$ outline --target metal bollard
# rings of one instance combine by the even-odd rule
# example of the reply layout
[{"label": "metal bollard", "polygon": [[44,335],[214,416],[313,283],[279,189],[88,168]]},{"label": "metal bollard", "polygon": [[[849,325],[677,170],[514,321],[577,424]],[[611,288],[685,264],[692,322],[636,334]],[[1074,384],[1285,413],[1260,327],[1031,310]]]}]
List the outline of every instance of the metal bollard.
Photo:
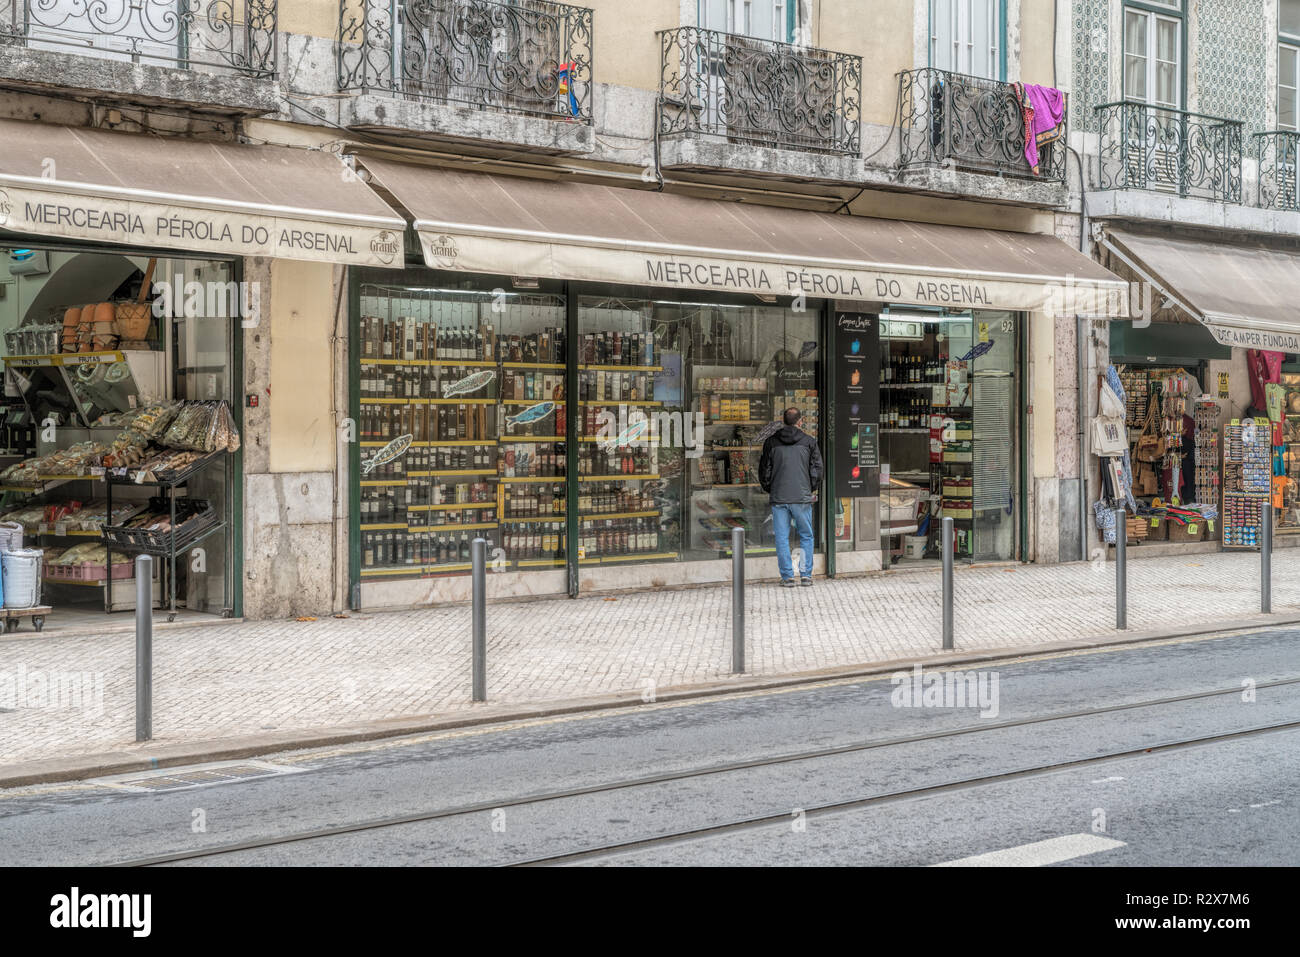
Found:
[{"label": "metal bollard", "polygon": [[136,742],[152,740],[152,557],[143,553],[135,558],[136,590]]},{"label": "metal bollard", "polygon": [[1116,535],[1116,626],[1117,630],[1127,630],[1127,586],[1126,563],[1126,512],[1122,507],[1114,511]]},{"label": "metal bollard", "polygon": [[953,576],[954,526],[952,517],[943,517],[941,524],[941,544],[943,556],[942,575],[943,596],[942,601],[943,628],[942,649],[947,650],[954,649],[953,626],[953,602],[954,580]]},{"label": "metal bollard", "polygon": [[471,544],[472,574],[472,702],[486,702],[486,564],[487,542],[483,537],[476,537]]},{"label": "metal bollard", "polygon": [[732,673],[737,674],[743,673],[745,669],[745,616],[744,593],[745,565],[745,534],[743,528],[738,527],[732,529],[733,575],[732,632]]},{"label": "metal bollard", "polygon": [[1271,558],[1274,516],[1271,502],[1263,502],[1262,507],[1261,574],[1261,612],[1265,614],[1271,613]]}]

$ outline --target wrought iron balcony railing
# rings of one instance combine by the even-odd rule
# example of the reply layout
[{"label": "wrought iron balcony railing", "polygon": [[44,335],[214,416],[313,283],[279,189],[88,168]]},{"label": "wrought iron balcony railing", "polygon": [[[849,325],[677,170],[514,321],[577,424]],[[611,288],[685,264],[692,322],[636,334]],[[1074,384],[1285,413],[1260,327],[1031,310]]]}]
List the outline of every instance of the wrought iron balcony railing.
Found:
[{"label": "wrought iron balcony railing", "polygon": [[1098,106],[1099,130],[1097,189],[1143,189],[1234,203],[1242,202],[1242,122],[1128,101]]},{"label": "wrought iron balcony railing", "polygon": [[19,43],[33,49],[72,52],[107,59],[209,72],[226,72],[262,78],[275,76],[277,65],[277,22],[278,0],[0,0],[0,43]]},{"label": "wrought iron balcony railing", "polygon": [[1300,212],[1300,192],[1297,187],[1297,170],[1300,166],[1300,133],[1292,131],[1272,131],[1255,134],[1256,154],[1258,165],[1258,207]]},{"label": "wrought iron balcony railing", "polygon": [[592,123],[592,65],[593,15],[590,9],[540,0],[341,0],[337,58],[339,91],[376,92],[534,116]]},{"label": "wrought iron balcony railing", "polygon": [[1040,146],[1038,173],[1033,171],[1027,158],[1024,114],[1014,87],[1010,83],[930,68],[899,73],[899,168],[948,165],[967,170],[1056,181],[1065,180],[1067,132],[1063,121],[1059,140]]},{"label": "wrought iron balcony railing", "polygon": [[861,57],[691,27],[658,32],[661,43],[661,135],[704,134],[726,137],[729,142],[815,152],[856,155],[861,152]]}]

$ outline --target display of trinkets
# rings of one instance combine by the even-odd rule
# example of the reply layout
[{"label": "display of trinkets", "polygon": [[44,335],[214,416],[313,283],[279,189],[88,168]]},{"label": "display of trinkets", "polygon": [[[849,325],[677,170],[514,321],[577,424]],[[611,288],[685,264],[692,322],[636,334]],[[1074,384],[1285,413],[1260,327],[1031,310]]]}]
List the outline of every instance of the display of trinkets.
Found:
[{"label": "display of trinkets", "polygon": [[1253,548],[1259,546],[1261,538],[1262,506],[1271,493],[1271,427],[1268,420],[1235,421],[1223,428],[1223,544],[1225,548]]}]

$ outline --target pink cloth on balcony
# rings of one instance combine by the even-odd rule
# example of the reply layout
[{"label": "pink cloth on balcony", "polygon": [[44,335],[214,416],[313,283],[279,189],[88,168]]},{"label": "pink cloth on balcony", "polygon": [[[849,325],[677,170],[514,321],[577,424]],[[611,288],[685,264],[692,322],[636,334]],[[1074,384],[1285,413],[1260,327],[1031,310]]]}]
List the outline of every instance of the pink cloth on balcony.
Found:
[{"label": "pink cloth on balcony", "polygon": [[1016,83],[1015,87],[1025,119],[1025,154],[1028,164],[1035,175],[1040,175],[1040,147],[1059,140],[1064,132],[1065,96],[1060,90],[1033,84]]}]

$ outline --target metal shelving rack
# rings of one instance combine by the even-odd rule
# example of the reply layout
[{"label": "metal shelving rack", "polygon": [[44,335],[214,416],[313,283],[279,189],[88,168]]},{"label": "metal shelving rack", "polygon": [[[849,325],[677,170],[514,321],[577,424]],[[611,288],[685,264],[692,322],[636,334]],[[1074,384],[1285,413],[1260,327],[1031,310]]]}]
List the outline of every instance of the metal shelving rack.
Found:
[{"label": "metal shelving rack", "polygon": [[[177,490],[185,486],[192,477],[219,459],[227,471],[225,478],[229,482],[229,460],[224,450],[207,454],[182,470],[160,476],[139,470],[125,469],[107,469],[104,478],[107,490],[106,515],[112,515],[114,486],[152,487],[166,493],[170,516],[170,530],[154,542],[125,540],[120,533],[121,526],[105,526],[103,540],[107,550],[106,563],[110,575],[105,594],[105,611],[111,611],[111,583],[112,553],[116,551],[132,555],[145,554],[164,559],[167,572],[168,600],[168,622],[174,621],[177,613],[177,556],[226,528],[228,523],[213,509],[210,520],[198,515],[185,524],[192,526],[178,535],[177,524]],[[230,608],[229,577],[223,576],[223,608]]]}]

